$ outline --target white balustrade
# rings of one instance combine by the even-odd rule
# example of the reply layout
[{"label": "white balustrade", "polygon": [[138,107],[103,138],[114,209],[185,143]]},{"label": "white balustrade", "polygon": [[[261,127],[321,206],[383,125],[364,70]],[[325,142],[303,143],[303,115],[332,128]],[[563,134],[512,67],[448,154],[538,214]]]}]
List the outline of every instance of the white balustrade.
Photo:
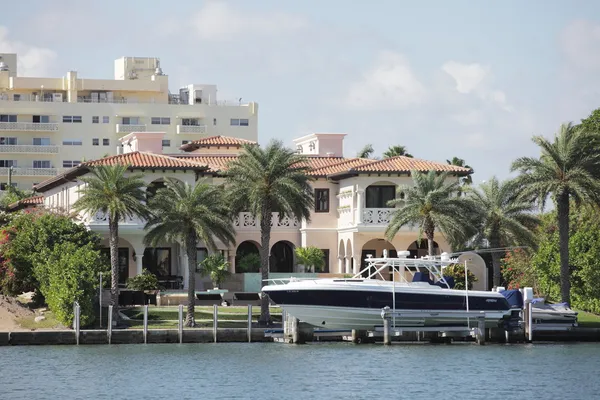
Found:
[{"label": "white balustrade", "polygon": [[[108,225],[108,215],[100,211],[88,218],[86,222],[91,225]],[[122,218],[119,222],[120,225],[145,225],[145,221],[137,217],[132,218],[126,217],[127,218]]]},{"label": "white balustrade", "polygon": [[[59,173],[59,169],[55,168],[29,168],[13,167],[13,176],[45,176],[49,177],[57,175]],[[8,175],[9,169],[5,167],[0,169],[0,176]]]},{"label": "white balustrade", "polygon": [[59,147],[56,145],[0,145],[0,153],[21,153],[44,154],[54,154],[58,153]]},{"label": "white balustrade", "polygon": [[116,133],[123,133],[142,132],[146,132],[147,130],[147,126],[142,124],[136,125],[116,124]]},{"label": "white balustrade", "polygon": [[[251,213],[247,212],[241,212],[238,216],[234,218],[233,225],[236,230],[260,230],[260,222],[258,218],[254,218]],[[300,222],[295,218],[285,217],[280,218],[278,213],[273,213],[272,217],[271,226],[274,229],[300,229]]]},{"label": "white balustrade", "polygon": [[177,125],[177,134],[201,134],[206,133],[206,125]]},{"label": "white balustrade", "polygon": [[46,132],[59,131],[59,123],[45,123],[23,122],[0,122],[0,130],[5,131],[25,131]]},{"label": "white balustrade", "polygon": [[364,208],[362,215],[362,221],[364,225],[385,225],[389,224],[392,213],[396,210],[393,208]]}]

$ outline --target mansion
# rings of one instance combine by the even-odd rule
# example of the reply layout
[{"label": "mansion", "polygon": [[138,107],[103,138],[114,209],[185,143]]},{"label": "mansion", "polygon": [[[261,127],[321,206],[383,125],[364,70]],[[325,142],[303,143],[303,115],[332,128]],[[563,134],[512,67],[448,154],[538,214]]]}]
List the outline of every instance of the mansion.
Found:
[{"label": "mansion", "polygon": [[[408,250],[412,256],[421,256],[427,253],[426,240],[417,245],[418,230],[406,227],[401,229],[392,241],[386,241],[384,234],[393,209],[387,206],[388,201],[402,195],[396,188],[412,184],[410,170],[447,172],[450,179],[455,180],[472,173],[470,169],[446,164],[401,156],[380,160],[343,157],[343,142],[345,134],[315,133],[293,140],[298,152],[307,156],[316,201],[309,222],[274,215],[271,238],[270,271],[274,277],[301,273],[295,261],[294,248],[312,246],[322,249],[326,258],[325,269],[320,273],[343,274],[357,273],[368,256],[381,257],[385,249],[392,258],[396,252]],[[82,163],[36,185],[38,197],[27,199],[11,205],[12,210],[34,206],[40,206],[70,211],[74,202],[78,199],[81,180],[95,165],[127,165],[132,172],[141,172],[149,193],[164,185],[164,178],[172,177],[193,185],[199,181],[220,184],[225,182],[228,162],[236,158],[243,145],[255,143],[249,140],[223,136],[207,136],[181,146],[182,154],[163,154],[163,132],[134,132],[121,137],[122,149],[120,154]],[[119,259],[122,282],[147,268],[165,281],[177,276],[182,285],[187,285],[187,258],[178,243],[164,243],[155,248],[146,248],[143,238],[145,221],[135,218],[121,221],[119,228]],[[219,249],[230,263],[232,275],[228,283],[230,290],[260,291],[260,274],[242,274],[238,264],[241,255],[259,251],[260,231],[258,222],[251,214],[242,212],[234,220],[237,242],[229,247],[217,242]],[[108,223],[105,215],[82,215],[78,216],[81,222],[103,237],[103,245],[108,247]],[[436,251],[450,251],[449,246],[441,234],[436,234]],[[205,290],[208,280],[198,273],[196,290]],[[198,242],[199,261],[206,256],[207,250],[203,243]]]}]

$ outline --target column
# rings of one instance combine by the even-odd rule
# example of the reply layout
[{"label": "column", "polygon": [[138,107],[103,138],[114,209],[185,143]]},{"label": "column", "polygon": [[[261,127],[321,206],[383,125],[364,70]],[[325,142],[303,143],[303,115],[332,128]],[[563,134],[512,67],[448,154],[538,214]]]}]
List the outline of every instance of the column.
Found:
[{"label": "column", "polygon": [[142,274],[143,270],[143,253],[141,254],[137,253],[137,250],[136,253],[136,274],[138,275]]},{"label": "column", "polygon": [[352,261],[351,257],[346,257],[345,260],[345,273],[347,274],[351,274],[352,272]]},{"label": "column", "polygon": [[338,257],[338,273],[344,273],[344,258],[342,257]]},{"label": "column", "polygon": [[361,264],[361,256],[359,255],[354,255],[353,260],[353,272],[354,274],[358,274],[360,272]]},{"label": "column", "polygon": [[364,191],[362,189],[358,189],[357,192],[357,212],[356,223],[358,224],[362,224],[363,220],[363,195]]}]

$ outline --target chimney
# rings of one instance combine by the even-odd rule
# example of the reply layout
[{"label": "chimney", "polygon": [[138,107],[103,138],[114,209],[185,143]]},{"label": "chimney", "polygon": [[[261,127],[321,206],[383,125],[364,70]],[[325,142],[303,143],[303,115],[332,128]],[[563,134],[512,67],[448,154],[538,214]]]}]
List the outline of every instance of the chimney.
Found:
[{"label": "chimney", "polygon": [[158,154],[162,154],[163,150],[162,145],[162,141],[166,132],[133,132],[120,138],[123,148],[123,154],[139,151],[140,152],[146,152]]}]

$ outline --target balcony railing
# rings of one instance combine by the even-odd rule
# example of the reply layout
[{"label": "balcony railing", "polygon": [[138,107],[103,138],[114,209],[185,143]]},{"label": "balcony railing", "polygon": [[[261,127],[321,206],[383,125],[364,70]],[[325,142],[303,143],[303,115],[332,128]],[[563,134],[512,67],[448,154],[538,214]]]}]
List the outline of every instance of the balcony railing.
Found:
[{"label": "balcony railing", "polygon": [[[13,167],[13,176],[54,176],[56,175],[61,171],[57,168],[33,168]],[[9,171],[9,168],[4,167],[0,169],[0,175],[8,175]]]},{"label": "balcony railing", "polygon": [[58,145],[0,145],[0,153],[20,153],[43,154],[57,154],[59,149]]},{"label": "balcony railing", "polygon": [[39,132],[41,131],[46,132],[59,131],[59,123],[45,123],[23,122],[0,122],[0,130],[5,131],[33,131]]},{"label": "balcony railing", "polygon": [[396,210],[393,208],[364,208],[363,213],[362,220],[364,225],[388,225],[390,221],[392,213]]},{"label": "balcony railing", "polygon": [[177,134],[201,134],[206,133],[206,125],[177,125]]},{"label": "balcony railing", "polygon": [[147,126],[145,125],[132,125],[116,124],[116,133],[123,133],[142,132],[146,132],[147,130]]},{"label": "balcony railing", "polygon": [[[241,212],[238,216],[234,218],[233,225],[236,230],[256,230],[260,229],[260,222],[258,218],[254,218],[251,213],[247,212]],[[300,229],[300,222],[295,218],[284,217],[280,218],[278,213],[273,213],[272,218],[271,227],[274,229]]]},{"label": "balcony railing", "polygon": [[[108,225],[108,215],[101,212],[97,212],[97,213],[86,219],[85,222],[90,225]],[[119,222],[120,225],[145,225],[145,220],[135,217],[133,218],[122,218]]]}]

